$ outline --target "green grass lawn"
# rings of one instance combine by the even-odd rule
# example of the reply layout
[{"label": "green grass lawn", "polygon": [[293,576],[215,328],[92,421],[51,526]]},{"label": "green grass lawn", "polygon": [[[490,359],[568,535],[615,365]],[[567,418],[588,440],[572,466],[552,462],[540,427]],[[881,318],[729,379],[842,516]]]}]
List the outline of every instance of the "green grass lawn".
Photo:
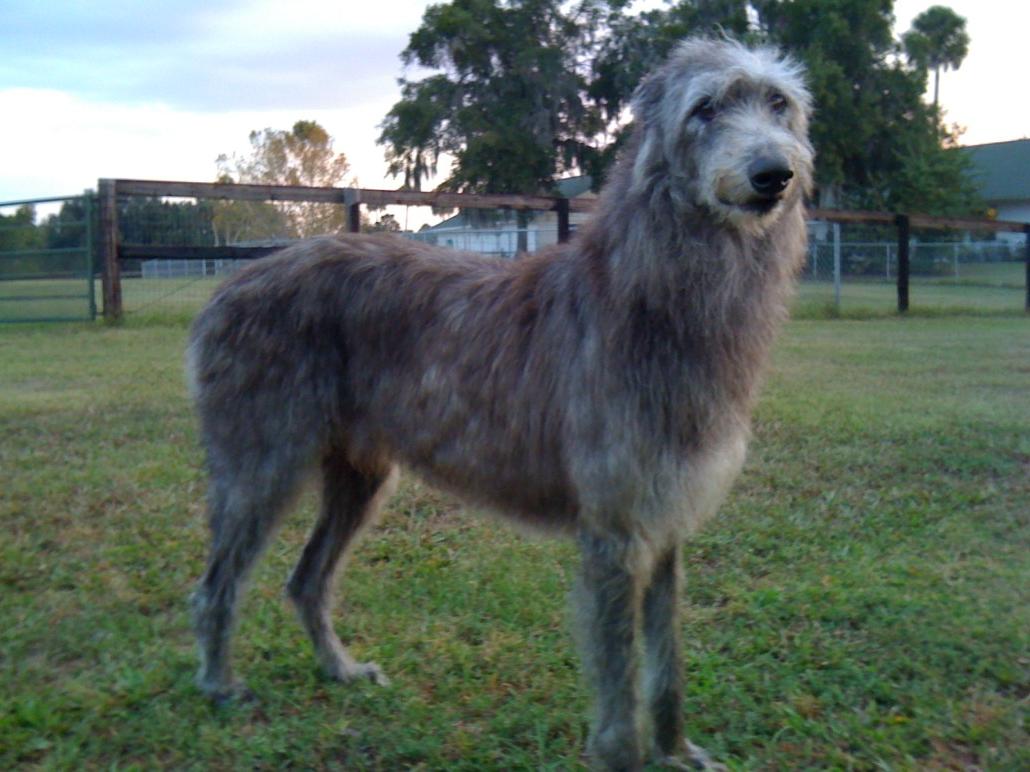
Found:
[{"label": "green grass lawn", "polygon": [[[929,278],[912,277],[910,293],[911,314],[934,314],[963,312],[984,314],[1017,313],[1023,309],[1025,301],[1023,285],[977,285],[957,284]],[[191,318],[209,297],[221,280],[209,277],[175,279],[127,279],[123,281],[124,309],[128,317],[143,321],[167,321],[182,322]],[[833,308],[834,290],[831,282],[801,282],[794,306],[794,315],[801,318],[824,318],[831,316],[862,318],[893,315],[897,306],[897,291],[894,283],[846,279],[842,286],[840,311]]]},{"label": "green grass lawn", "polygon": [[[181,373],[185,326],[142,324],[0,327],[0,767],[105,768],[570,769],[581,765],[587,703],[567,625],[566,595],[577,567],[572,545],[518,535],[495,521],[464,512],[450,499],[409,479],[350,561],[336,625],[359,657],[376,659],[393,679],[391,687],[341,686],[324,680],[280,590],[314,516],[306,498],[258,569],[241,618],[235,664],[259,698],[253,704],[216,710],[192,686],[195,659],[185,600],[206,553],[201,461]],[[1030,320],[1012,316],[796,321],[786,329],[759,409],[750,459],[720,518],[686,548],[685,645],[689,733],[733,769],[1010,770],[1030,768],[1030,745],[1023,722],[1030,683],[1028,525],[1030,490]]]},{"label": "green grass lawn", "polygon": [[[1025,290],[1019,286],[991,285],[970,285],[926,277],[910,277],[910,313],[914,315],[934,315],[964,313],[986,314],[1018,313],[1025,306]],[[838,316],[854,318],[866,318],[896,314],[897,306],[897,285],[891,282],[861,281],[846,278],[842,283],[840,309],[834,309],[834,288],[832,282],[804,281],[800,283],[793,310],[794,317],[811,319]]]},{"label": "green grass lawn", "polygon": [[[184,278],[180,279],[127,279],[123,281],[123,297],[126,316],[134,321],[184,323],[193,317],[207,300],[220,280],[213,278]],[[1014,314],[1024,308],[1026,291],[1019,286],[964,285],[913,277],[910,293],[910,313],[914,315],[934,315],[964,313],[983,314]],[[896,285],[886,282],[847,280],[842,285],[840,310],[834,309],[834,290],[831,282],[801,282],[792,312],[797,318],[816,319],[839,316],[860,319],[893,315],[897,306]]]},{"label": "green grass lawn", "polygon": [[[961,281],[946,277],[911,277],[910,311],[915,314],[932,314],[966,312],[991,314],[1020,312],[1025,304],[1025,285],[1020,262],[962,266],[973,273]],[[123,297],[125,312],[130,317],[146,321],[184,321],[192,317],[209,297],[221,280],[213,277],[188,277],[155,279],[127,278],[123,280]],[[802,281],[794,305],[794,315],[801,318],[823,318],[836,315],[861,318],[895,314],[897,303],[896,285],[892,282],[846,278],[842,285],[840,310],[833,309],[834,291],[831,281]]]},{"label": "green grass lawn", "polygon": [[936,279],[939,283],[950,283],[989,286],[1004,286],[1014,288],[1025,288],[1025,263],[1013,260],[1002,262],[961,262],[959,266],[958,275],[943,276]]}]

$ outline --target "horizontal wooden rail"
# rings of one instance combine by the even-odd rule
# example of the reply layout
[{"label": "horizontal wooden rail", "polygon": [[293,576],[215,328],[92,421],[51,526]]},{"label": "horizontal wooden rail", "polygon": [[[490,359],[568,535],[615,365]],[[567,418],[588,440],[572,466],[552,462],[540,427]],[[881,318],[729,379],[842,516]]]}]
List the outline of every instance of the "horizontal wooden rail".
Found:
[{"label": "horizontal wooden rail", "polygon": [[227,199],[257,201],[283,201],[347,204],[345,188],[239,184],[133,180],[129,179],[118,179],[113,182],[118,195]]},{"label": "horizontal wooden rail", "polygon": [[[532,195],[476,194],[467,194],[438,191],[397,191],[366,189],[353,189],[354,196],[353,203],[360,203],[375,207],[390,205],[427,205],[439,209],[478,208],[548,211],[556,209],[560,199],[556,197]],[[593,208],[592,200],[580,201],[580,208],[574,208],[570,200],[570,211],[588,211]]]},{"label": "horizontal wooden rail", "polygon": [[[1002,221],[974,218],[941,217],[917,214],[908,215],[911,226],[915,228],[1004,232],[1023,232],[1026,224],[1020,222]],[[897,215],[893,213],[857,210],[839,210],[811,208],[807,212],[807,219],[851,224],[872,224],[895,225]]]},{"label": "horizontal wooden rail", "polygon": [[[372,207],[391,205],[420,205],[444,209],[465,208],[480,208],[530,210],[554,210],[559,198],[547,196],[508,194],[468,194],[437,191],[417,191],[346,188],[161,181],[119,179],[114,181],[119,195],[155,196],[244,200],[257,201],[282,201],[368,205]],[[589,200],[569,204],[571,211],[587,211],[593,207]]]},{"label": "horizontal wooden rail", "polygon": [[[390,205],[429,206],[440,209],[473,208],[555,211],[559,208],[560,197],[536,195],[506,194],[474,194],[437,191],[386,190],[378,189],[290,186],[118,179],[113,181],[118,195],[129,195],[325,203],[379,207]],[[1023,232],[1026,223],[972,218],[937,217],[911,213],[910,222],[913,228],[928,228],[1001,232]],[[895,225],[896,214],[889,212],[812,208],[807,211],[809,219],[845,223]],[[574,198],[568,200],[569,212],[589,212],[594,208],[595,198]]]},{"label": "horizontal wooden rail", "polygon": [[1023,232],[1026,224],[1018,222],[968,218],[940,217],[915,214],[909,216],[912,227],[919,228],[949,230],[959,230],[1005,232]]},{"label": "horizontal wooden rail", "polygon": [[287,245],[239,246],[160,246],[123,244],[118,246],[118,257],[120,261],[160,259],[193,260],[250,259],[267,255],[283,250]]},{"label": "horizontal wooden rail", "polygon": [[877,224],[894,225],[896,215],[888,212],[867,211],[861,210],[839,210],[815,208],[809,208],[806,213],[808,219],[813,220],[837,222],[844,224]]}]

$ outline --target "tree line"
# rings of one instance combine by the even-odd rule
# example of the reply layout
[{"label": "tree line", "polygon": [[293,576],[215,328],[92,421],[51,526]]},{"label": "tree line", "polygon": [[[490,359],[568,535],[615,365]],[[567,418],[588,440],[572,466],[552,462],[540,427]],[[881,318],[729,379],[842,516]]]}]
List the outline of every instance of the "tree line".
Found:
[{"label": "tree line", "polygon": [[775,44],[804,63],[817,108],[810,131],[817,151],[816,179],[819,205],[946,214],[971,214],[980,207],[963,155],[952,151],[959,137],[958,128],[945,126],[938,104],[923,101],[929,72],[959,66],[969,46],[963,19],[940,5],[927,10],[900,40],[893,37],[893,0],[678,0],[656,9],[633,14],[629,0],[454,0],[430,6],[401,56],[404,64],[433,71],[419,80],[402,79],[402,97],[383,120],[380,137],[391,174],[403,179],[404,185],[416,189],[436,173],[443,157],[454,161],[440,188],[465,192],[552,192],[557,178],[571,174],[590,174],[598,186],[629,132],[627,107],[635,86],[685,35],[728,33],[746,42]]},{"label": "tree line", "polygon": [[0,253],[7,253],[0,263],[0,278],[30,275],[42,276],[73,271],[80,272],[85,268],[81,252],[75,253],[62,250],[81,249],[87,246],[87,207],[82,197],[65,201],[58,212],[47,216],[38,222],[36,208],[29,204],[19,206],[12,214],[0,214]]},{"label": "tree line", "polygon": [[[775,44],[804,63],[817,107],[810,130],[816,150],[817,204],[825,207],[907,211],[941,215],[983,214],[966,156],[955,151],[961,130],[945,126],[937,97],[941,70],[960,66],[969,48],[964,20],[946,7],[931,6],[899,40],[893,36],[893,0],[669,0],[663,8],[632,13],[630,0],[451,0],[430,5],[401,55],[404,65],[432,72],[419,80],[400,79],[402,95],[379,126],[389,174],[402,180],[403,188],[418,189],[445,170],[437,189],[471,193],[555,193],[558,178],[587,173],[598,188],[631,130],[628,107],[634,88],[686,35],[727,33],[747,42]],[[289,131],[266,129],[250,133],[250,154],[218,157],[219,180],[230,182],[332,186],[343,185],[350,167],[324,128],[312,121],[298,121]],[[343,208],[322,204],[265,204],[236,202],[220,204],[213,223],[217,243],[284,233],[301,236],[344,229]],[[398,225],[388,215],[362,228],[394,230]],[[935,76],[934,103],[923,101],[930,72]]]}]

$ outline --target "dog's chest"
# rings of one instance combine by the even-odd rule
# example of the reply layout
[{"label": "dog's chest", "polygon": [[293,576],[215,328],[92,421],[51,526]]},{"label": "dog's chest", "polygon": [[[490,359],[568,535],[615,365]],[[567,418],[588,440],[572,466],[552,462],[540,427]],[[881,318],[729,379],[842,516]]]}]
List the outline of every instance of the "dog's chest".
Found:
[{"label": "dog's chest", "polygon": [[667,500],[654,524],[656,531],[654,541],[658,543],[677,543],[696,531],[715,514],[742,468],[746,455],[747,431],[741,428],[709,446],[694,452],[678,462],[677,467],[669,477]]}]

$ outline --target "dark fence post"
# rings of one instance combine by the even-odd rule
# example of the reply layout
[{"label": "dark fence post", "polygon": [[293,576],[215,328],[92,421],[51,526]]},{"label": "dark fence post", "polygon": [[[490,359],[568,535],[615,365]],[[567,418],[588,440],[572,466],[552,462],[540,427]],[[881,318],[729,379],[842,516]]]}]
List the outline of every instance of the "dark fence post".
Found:
[{"label": "dark fence post", "polygon": [[895,221],[897,226],[898,236],[897,298],[898,313],[906,313],[909,307],[909,289],[910,267],[909,252],[910,230],[910,220],[908,215],[898,214]]},{"label": "dark fence post", "polygon": [[559,198],[556,202],[555,207],[557,214],[557,239],[559,243],[565,243],[569,240],[571,231],[570,230],[569,201],[567,198]]},{"label": "dark fence post", "polygon": [[1025,243],[1024,248],[1025,272],[1025,312],[1030,314],[1030,223],[1024,226]]},{"label": "dark fence post", "polygon": [[123,314],[120,266],[118,259],[118,235],[117,192],[115,180],[102,178],[98,183],[99,226],[99,242],[103,264],[102,284],[104,307],[104,317],[106,322],[120,322]]},{"label": "dark fence post", "polygon": [[361,203],[353,203],[348,205],[348,214],[347,219],[348,227],[348,231],[352,233],[360,233],[361,229]]}]

